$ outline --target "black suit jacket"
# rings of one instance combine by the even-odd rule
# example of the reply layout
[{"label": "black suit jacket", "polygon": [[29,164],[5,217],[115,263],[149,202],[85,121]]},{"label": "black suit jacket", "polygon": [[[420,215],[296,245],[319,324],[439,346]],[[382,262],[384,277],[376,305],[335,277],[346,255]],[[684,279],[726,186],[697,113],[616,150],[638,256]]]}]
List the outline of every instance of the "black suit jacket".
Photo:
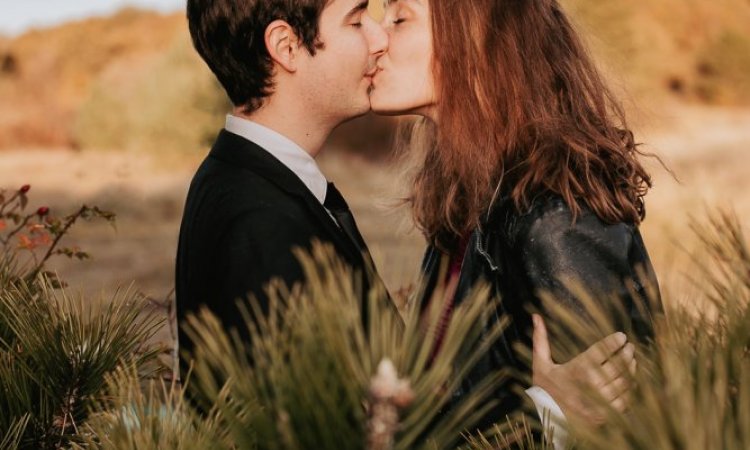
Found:
[{"label": "black suit jacket", "polygon": [[[343,261],[364,276],[363,293],[375,282],[381,282],[374,271],[368,275],[367,266],[372,261],[366,248],[361,249],[343,232],[316,198],[294,173],[264,149],[242,137],[223,130],[193,179],[188,194],[181,226],[176,263],[176,300],[180,353],[193,350],[193,345],[184,333],[183,322],[188,314],[197,312],[204,304],[219,317],[226,329],[235,327],[242,332],[245,328],[236,305],[236,300],[254,294],[263,306],[267,306],[267,297],[263,289],[272,278],[280,278],[289,286],[304,280],[302,269],[292,250],[298,248],[309,249],[313,239],[332,244]],[[183,358],[181,370],[186,368]]]}]

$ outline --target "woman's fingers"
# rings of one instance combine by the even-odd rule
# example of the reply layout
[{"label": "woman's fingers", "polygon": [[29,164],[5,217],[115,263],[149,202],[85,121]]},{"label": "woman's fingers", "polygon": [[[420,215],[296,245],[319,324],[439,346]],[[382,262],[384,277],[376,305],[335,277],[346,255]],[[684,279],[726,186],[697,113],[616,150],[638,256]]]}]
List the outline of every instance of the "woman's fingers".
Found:
[{"label": "woman's fingers", "polygon": [[627,377],[620,377],[611,382],[600,389],[600,393],[604,399],[611,402],[620,397],[628,393],[632,386],[631,380]]},{"label": "woman's fingers", "polygon": [[626,344],[627,338],[625,334],[621,332],[617,332],[610,335],[597,342],[590,347],[583,353],[580,356],[584,357],[593,364],[602,364],[608,360],[621,349]]},{"label": "woman's fingers", "polygon": [[635,347],[632,343],[628,343],[618,352],[613,355],[608,361],[609,363],[613,363],[625,368],[629,367],[630,362],[634,360],[635,356]]},{"label": "woman's fingers", "polygon": [[607,385],[616,379],[622,377],[623,375],[633,371],[634,355],[635,347],[631,344],[626,344],[622,349],[601,365],[593,364],[589,361],[582,368],[590,385],[595,388],[600,388]]},{"label": "woman's fingers", "polygon": [[629,395],[625,394],[617,398],[613,401],[611,403],[612,408],[621,413],[625,412],[628,408],[629,404]]},{"label": "woman's fingers", "polygon": [[614,355],[606,362],[601,367],[601,378],[602,385],[610,383],[615,379],[633,371],[633,365],[635,361],[635,348],[633,344],[629,343],[623,347],[623,349]]}]

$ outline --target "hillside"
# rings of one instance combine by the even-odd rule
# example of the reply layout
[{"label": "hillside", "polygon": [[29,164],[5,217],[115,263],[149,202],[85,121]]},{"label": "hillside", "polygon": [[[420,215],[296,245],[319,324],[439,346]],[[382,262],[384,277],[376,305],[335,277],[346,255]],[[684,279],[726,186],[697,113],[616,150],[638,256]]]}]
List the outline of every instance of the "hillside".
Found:
[{"label": "hillside", "polygon": [[[69,23],[55,28],[32,31],[13,39],[0,38],[0,148],[41,147],[140,149],[194,149],[208,142],[221,121],[226,99],[191,48],[183,14],[165,15],[128,9],[113,16]],[[745,0],[608,0],[563,0],[604,69],[616,85],[637,101],[658,104],[665,100],[712,105],[750,105],[750,3]],[[377,128],[382,136],[382,123],[369,119],[349,134],[359,138],[355,145],[362,145],[362,129]],[[179,126],[188,120],[192,127]]]},{"label": "hillside", "polygon": [[74,133],[75,123],[84,106],[104,80],[108,81],[106,88],[117,90],[123,85],[133,82],[139,71],[161,58],[186,35],[185,21],[180,15],[164,16],[158,14],[126,9],[111,17],[72,22],[54,28],[31,31],[12,40],[0,40],[0,147],[25,146],[73,146],[77,144]]},{"label": "hillside", "polygon": [[668,94],[680,100],[725,105],[750,104],[750,2],[743,0],[561,0],[584,33],[587,41],[612,76],[626,83],[637,97]]}]

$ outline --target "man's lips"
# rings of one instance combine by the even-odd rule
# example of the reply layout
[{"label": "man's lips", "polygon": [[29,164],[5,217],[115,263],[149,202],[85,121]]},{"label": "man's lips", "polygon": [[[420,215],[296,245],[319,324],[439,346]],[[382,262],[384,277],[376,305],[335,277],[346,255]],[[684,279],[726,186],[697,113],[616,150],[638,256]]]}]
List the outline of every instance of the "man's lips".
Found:
[{"label": "man's lips", "polygon": [[376,66],[367,71],[364,75],[364,77],[373,79],[372,78],[380,71],[380,68]]}]

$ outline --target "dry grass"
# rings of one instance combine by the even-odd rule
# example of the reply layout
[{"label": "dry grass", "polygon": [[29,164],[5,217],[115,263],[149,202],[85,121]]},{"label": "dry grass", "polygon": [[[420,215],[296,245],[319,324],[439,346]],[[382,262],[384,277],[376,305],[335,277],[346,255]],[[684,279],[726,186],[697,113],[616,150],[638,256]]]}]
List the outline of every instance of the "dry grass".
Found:
[{"label": "dry grass", "polygon": [[668,291],[672,299],[689,298],[694,291],[691,258],[699,245],[691,228],[691,219],[701,221],[717,209],[736,212],[747,232],[750,228],[750,180],[747,176],[747,159],[750,142],[750,110],[722,108],[693,108],[681,106],[664,119],[669,125],[639,133],[641,140],[647,142],[646,150],[656,152],[674,172],[676,179],[668,173],[654,160],[648,163],[654,178],[654,186],[647,198],[647,216],[643,226],[643,233],[664,290]]}]

